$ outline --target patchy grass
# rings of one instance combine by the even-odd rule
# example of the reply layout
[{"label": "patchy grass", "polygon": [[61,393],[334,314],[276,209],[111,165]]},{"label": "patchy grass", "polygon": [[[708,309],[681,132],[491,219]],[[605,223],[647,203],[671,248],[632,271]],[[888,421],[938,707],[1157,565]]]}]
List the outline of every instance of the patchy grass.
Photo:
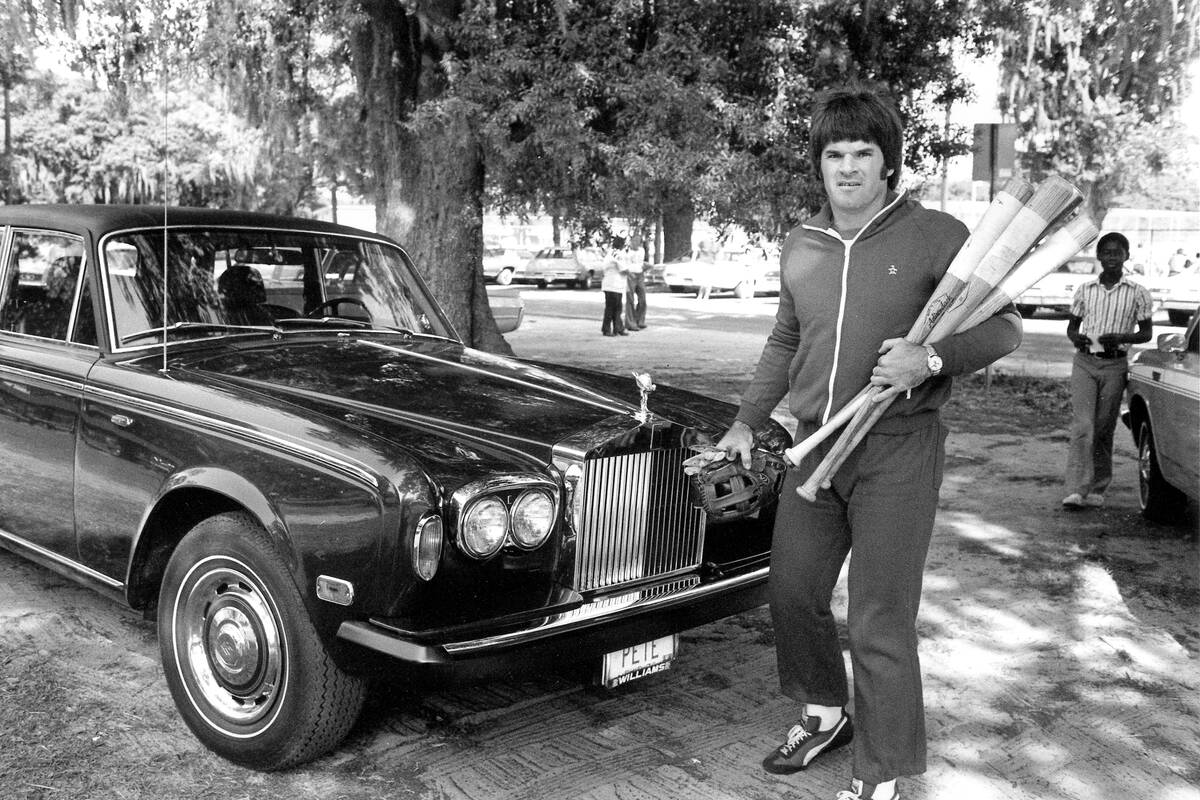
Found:
[{"label": "patchy grass", "polygon": [[1070,394],[1068,380],[999,374],[991,376],[990,382],[981,372],[955,379],[952,397],[943,410],[943,418],[950,429],[977,433],[998,433],[1045,434],[1069,425],[1070,415]]}]

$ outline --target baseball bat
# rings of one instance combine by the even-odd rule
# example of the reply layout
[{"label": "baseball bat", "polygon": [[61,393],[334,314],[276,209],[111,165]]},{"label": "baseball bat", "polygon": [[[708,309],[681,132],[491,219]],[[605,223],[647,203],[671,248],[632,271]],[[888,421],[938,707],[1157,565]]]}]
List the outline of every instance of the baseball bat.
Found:
[{"label": "baseball bat", "polygon": [[1003,280],[962,323],[959,330],[966,330],[979,324],[1013,301],[1041,279],[1055,270],[1072,256],[1089,245],[1099,235],[1099,230],[1093,220],[1085,214],[1080,214],[1063,225],[1023,258]]},{"label": "baseball bat", "polygon": [[[1082,194],[1071,184],[1055,175],[1040,183],[1025,206],[1021,207],[981,260],[951,308],[947,309],[925,337],[915,342],[936,341],[958,330],[967,317],[984,301],[1020,259],[1048,228],[1060,224],[1066,215],[1081,202]],[[829,486],[831,478],[895,399],[895,395],[884,401],[866,403],[860,407],[841,435],[812,474],[796,491],[806,499],[814,501],[818,490]],[[872,398],[881,390],[871,393]]]},{"label": "baseball bat", "polygon": [[923,342],[943,315],[961,303],[961,295],[971,277],[1005,230],[1035,193],[1035,187],[1023,178],[1011,178],[988,206],[976,227],[961,247],[905,338],[916,343]]},{"label": "baseball bat", "polygon": [[[906,336],[909,341],[922,342],[940,318],[954,303],[979,263],[1035,191],[1034,186],[1023,178],[1015,177],[1010,179],[991,202],[977,225],[956,255]],[[809,436],[785,452],[785,460],[797,467],[806,455],[843,425],[851,415],[860,410],[869,393],[876,388],[869,385],[847,405]]]},{"label": "baseball bat", "polygon": [[813,433],[792,447],[784,451],[784,459],[793,467],[800,465],[804,457],[850,419],[861,406],[868,400],[872,387],[868,386],[863,389],[846,405]]},{"label": "baseball bat", "polygon": [[1076,187],[1058,176],[1052,176],[1039,184],[1029,202],[1019,210],[1002,234],[989,249],[967,283],[954,307],[942,316],[924,341],[933,341],[955,332],[960,324],[997,285],[1046,230],[1082,199],[1082,195]]}]

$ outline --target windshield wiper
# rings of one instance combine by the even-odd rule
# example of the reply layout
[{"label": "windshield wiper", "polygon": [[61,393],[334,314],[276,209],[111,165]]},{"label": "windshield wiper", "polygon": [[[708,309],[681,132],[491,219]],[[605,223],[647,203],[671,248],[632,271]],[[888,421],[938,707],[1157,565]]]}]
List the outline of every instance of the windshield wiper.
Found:
[{"label": "windshield wiper", "polygon": [[223,332],[228,331],[257,331],[277,333],[281,331],[277,326],[269,325],[237,325],[221,323],[195,322],[176,322],[164,328],[160,326],[132,333],[121,337],[120,341],[122,345],[128,344],[141,339],[165,333],[169,335],[183,330],[196,331]]},{"label": "windshield wiper", "polygon": [[373,322],[340,317],[313,317],[297,316],[277,319],[275,324],[284,326],[288,328],[318,327],[349,327],[358,329],[378,327]]}]

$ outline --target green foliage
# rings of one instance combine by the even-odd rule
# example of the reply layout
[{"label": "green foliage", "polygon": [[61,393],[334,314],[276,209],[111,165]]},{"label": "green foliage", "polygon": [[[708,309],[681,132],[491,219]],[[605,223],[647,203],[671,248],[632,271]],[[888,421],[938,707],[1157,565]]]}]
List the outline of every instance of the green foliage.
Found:
[{"label": "green foliage", "polygon": [[1196,33],[1200,15],[1195,0],[1034,0],[1016,8],[1016,20],[998,35],[1003,60],[1004,86],[1001,109],[1019,123],[1026,148],[1022,161],[1035,179],[1053,171],[1078,182],[1087,194],[1093,216],[1101,218],[1114,197],[1131,185],[1131,179],[1161,163],[1151,147],[1128,147],[1134,140],[1146,141],[1147,126],[1171,125],[1174,109],[1187,92],[1187,67],[1196,55]]},{"label": "green foliage", "polygon": [[[940,113],[927,111],[965,96],[950,59],[950,42],[975,39],[967,5],[957,0],[902,0],[881,4],[779,0],[634,0],[470,2],[462,5],[382,3],[371,18],[423,36],[420,53],[363,47],[364,9],[330,0],[213,0],[205,5],[166,0],[151,6],[120,0],[96,0],[76,27],[77,56],[113,91],[118,116],[127,113],[125,87],[153,85],[163,71],[196,78],[200,67],[218,80],[228,106],[258,131],[259,177],[273,183],[258,206],[288,210],[306,205],[317,185],[332,184],[378,193],[381,165],[394,156],[397,139],[386,128],[399,124],[419,131],[423,118],[437,117],[440,104],[455,102],[473,119],[481,141],[489,205],[508,213],[551,211],[585,237],[613,215],[652,221],[668,208],[690,208],[717,225],[734,223],[776,238],[817,206],[823,196],[805,154],[807,115],[816,91],[851,79],[881,84],[897,95],[909,129],[908,166],[919,173],[964,147],[957,131],[947,140]],[[366,89],[385,57],[399,64],[393,99]]]},{"label": "green foliage", "polygon": [[166,181],[168,203],[251,208],[270,207],[273,179],[258,169],[262,135],[183,86],[173,86],[167,94],[169,104],[164,109],[162,94],[132,94],[121,109],[114,97],[97,91],[93,83],[79,76],[65,81],[47,73],[38,73],[15,93],[16,107],[13,130],[15,200],[30,202],[161,202],[163,198],[164,147],[170,155]]},{"label": "green foliage", "polygon": [[547,6],[513,4],[506,15],[494,14],[489,3],[475,4],[460,28],[461,78],[450,88],[478,111],[487,158],[490,199],[503,212],[545,209],[574,222],[613,215],[648,220],[683,202],[716,225],[734,223],[776,238],[817,207],[823,196],[806,154],[807,118],[816,91],[851,80],[880,84],[897,96],[909,130],[907,161],[921,173],[945,156],[965,152],[961,130],[946,138],[941,108],[966,96],[965,86],[952,67],[951,42],[977,40],[966,3],[949,0],[907,0],[885,4],[837,2],[798,3],[770,0],[636,3],[618,0],[565,4],[565,15],[552,14]]},{"label": "green foliage", "polygon": [[1112,199],[1111,206],[1200,212],[1200,140],[1184,119],[1165,125],[1147,123],[1136,127],[1117,150],[1117,154],[1122,157],[1120,188]]}]

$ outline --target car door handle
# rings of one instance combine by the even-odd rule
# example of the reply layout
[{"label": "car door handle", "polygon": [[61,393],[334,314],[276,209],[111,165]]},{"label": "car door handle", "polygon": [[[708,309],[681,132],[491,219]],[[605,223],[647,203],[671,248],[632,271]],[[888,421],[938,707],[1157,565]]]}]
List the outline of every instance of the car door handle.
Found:
[{"label": "car door handle", "polygon": [[1152,370],[1151,374],[1152,376],[1152,380],[1156,382],[1161,382],[1162,378],[1162,372],[1157,370]]},{"label": "car door handle", "polygon": [[115,414],[110,417],[111,422],[118,427],[126,428],[132,425],[134,420],[127,416],[120,414]]}]

